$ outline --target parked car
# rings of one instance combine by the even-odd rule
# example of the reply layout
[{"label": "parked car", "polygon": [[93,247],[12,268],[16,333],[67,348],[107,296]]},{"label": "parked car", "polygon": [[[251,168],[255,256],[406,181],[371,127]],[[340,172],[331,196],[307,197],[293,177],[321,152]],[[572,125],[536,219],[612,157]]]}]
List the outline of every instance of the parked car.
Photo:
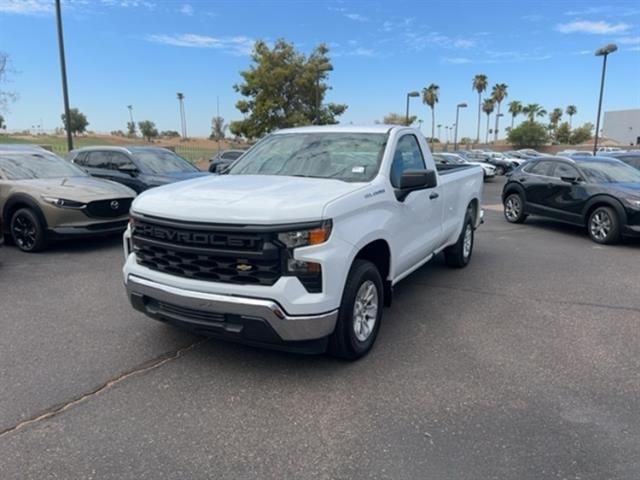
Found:
[{"label": "parked car", "polygon": [[557,153],[556,156],[570,156],[568,157],[577,156],[593,156],[593,153],[588,151],[582,150],[568,149],[570,150],[564,150]]},{"label": "parked car", "polygon": [[199,170],[185,159],[165,148],[145,146],[116,147],[110,146],[96,146],[77,149],[69,153],[68,160],[82,168],[93,176],[114,181],[125,185],[140,193],[146,189],[209,174]]},{"label": "parked car", "polygon": [[612,152],[603,153],[600,155],[615,158],[624,162],[631,166],[640,170],[640,150],[630,150],[626,151]]},{"label": "parked car", "polygon": [[267,136],[233,164],[228,174],[156,188],[138,196],[132,207],[132,224],[125,234],[124,282],[133,307],[151,317],[209,335],[276,348],[319,353],[327,349],[336,356],[353,360],[366,354],[374,343],[381,324],[383,305],[390,305],[393,286],[442,251],[448,265],[458,268],[468,265],[473,251],[474,231],[481,222],[482,173],[479,167],[464,165],[437,170],[424,137],[417,129],[402,127],[323,126],[283,130]]},{"label": "parked car", "polygon": [[215,156],[210,159],[210,164],[208,170],[213,173],[221,173],[224,169],[228,167],[246,151],[242,150],[227,150],[221,152]]},{"label": "parked car", "polygon": [[483,170],[484,180],[486,181],[495,177],[495,172],[496,168],[491,164],[484,162],[476,162],[470,161],[457,154],[441,152],[443,153],[433,153],[432,156],[436,164],[469,165],[473,165],[480,166]]},{"label": "parked car", "polygon": [[600,154],[604,153],[619,152],[623,150],[622,148],[609,146],[601,146],[597,148],[597,152]]},{"label": "parked car", "polygon": [[586,226],[592,241],[603,244],[612,244],[618,242],[622,236],[640,236],[640,172],[620,161],[612,158],[582,156],[571,159],[564,157],[545,157],[528,163],[513,173],[504,187],[502,195],[505,219],[512,223],[523,223],[529,214],[540,215],[580,226]]},{"label": "parked car", "polygon": [[70,237],[105,235],[124,231],[128,222],[129,207],[135,195],[134,191],[120,184],[91,177],[80,169],[52,153],[39,149],[21,149],[13,150],[2,148],[0,152],[0,209],[4,234],[19,248],[26,252],[34,252],[44,249],[49,240]]},{"label": "parked car", "polygon": [[546,154],[537,151],[533,149],[528,149],[524,148],[526,149],[520,149],[516,151],[531,157],[545,157],[550,155]]}]

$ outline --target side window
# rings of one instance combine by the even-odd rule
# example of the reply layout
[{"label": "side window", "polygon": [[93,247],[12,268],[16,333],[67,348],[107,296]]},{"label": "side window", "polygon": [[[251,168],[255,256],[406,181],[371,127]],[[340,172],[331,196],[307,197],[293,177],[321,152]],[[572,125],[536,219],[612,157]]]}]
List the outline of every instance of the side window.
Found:
[{"label": "side window", "polygon": [[571,177],[576,178],[580,176],[577,170],[572,166],[562,162],[555,163],[555,169],[553,173],[553,177],[559,178],[564,177]]},{"label": "side window", "polygon": [[528,167],[526,171],[532,174],[546,176],[551,176],[554,167],[554,163],[549,161],[538,161],[534,166]]},{"label": "side window", "polygon": [[426,168],[423,156],[418,141],[415,136],[411,134],[406,134],[398,142],[396,148],[390,174],[391,184],[395,187],[399,187],[400,183],[400,178],[403,172],[409,170],[425,170]]},{"label": "side window", "polygon": [[88,153],[85,163],[85,166],[92,168],[103,169],[109,169],[109,161],[110,159],[108,155],[109,152],[99,151],[92,151]]},{"label": "side window", "polygon": [[133,165],[133,162],[125,154],[118,152],[109,152],[110,156],[110,169],[116,170],[123,166],[128,165]]},{"label": "side window", "polygon": [[87,153],[85,152],[80,152],[75,155],[75,156],[72,163],[74,163],[81,166],[85,166]]}]

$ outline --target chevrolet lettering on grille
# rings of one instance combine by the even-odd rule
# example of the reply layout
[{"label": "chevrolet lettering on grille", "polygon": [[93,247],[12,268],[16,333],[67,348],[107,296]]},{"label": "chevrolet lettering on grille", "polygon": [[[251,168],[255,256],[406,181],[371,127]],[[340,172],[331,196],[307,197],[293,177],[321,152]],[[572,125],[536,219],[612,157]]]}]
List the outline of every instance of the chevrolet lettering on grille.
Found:
[{"label": "chevrolet lettering on grille", "polygon": [[213,233],[193,231],[186,231],[145,224],[135,226],[136,232],[144,236],[175,243],[179,243],[199,245],[205,245],[221,247],[234,247],[238,248],[247,247],[253,247],[256,240],[223,235]]}]

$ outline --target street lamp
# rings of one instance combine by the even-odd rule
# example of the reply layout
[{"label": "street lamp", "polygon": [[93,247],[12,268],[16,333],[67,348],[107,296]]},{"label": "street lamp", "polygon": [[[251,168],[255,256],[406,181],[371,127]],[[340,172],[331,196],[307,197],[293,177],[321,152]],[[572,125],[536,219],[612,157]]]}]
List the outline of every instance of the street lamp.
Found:
[{"label": "street lamp", "polygon": [[603,56],[603,64],[601,81],[599,101],[597,115],[594,144],[593,153],[596,156],[597,150],[600,118],[603,95],[604,85],[606,70],[607,59],[608,55],[616,51],[618,46],[614,44],[609,44],[596,50],[595,55],[598,56]]},{"label": "street lamp", "polygon": [[454,142],[454,151],[458,150],[457,149],[457,135],[458,131],[459,115],[459,109],[462,108],[466,108],[468,104],[464,103],[461,103],[456,106],[456,121],[455,125]]},{"label": "street lamp", "polygon": [[405,123],[407,127],[409,124],[409,101],[410,97],[419,97],[420,93],[416,91],[412,91],[412,92],[407,93],[406,102],[406,110]]},{"label": "street lamp", "polygon": [[315,123],[318,125],[320,122],[320,102],[321,104],[320,97],[320,78],[322,74],[326,72],[333,71],[333,67],[329,64],[325,63],[317,66],[316,71],[316,88]]},{"label": "street lamp", "polygon": [[186,141],[187,136],[186,123],[185,113],[184,106],[184,99],[185,97],[183,93],[179,92],[176,93],[179,104],[181,121],[182,137],[182,141]]},{"label": "street lamp", "polygon": [[61,6],[60,0],[56,0],[56,9],[57,27],[59,51],[61,70],[65,116],[65,126],[67,137],[67,144],[69,152],[73,150],[73,139],[71,129],[71,123],[68,90],[66,68],[63,33]]},{"label": "street lamp", "polygon": [[449,126],[447,125],[445,125],[446,139],[446,143],[448,146],[449,140]]},{"label": "street lamp", "polygon": [[133,135],[135,136],[136,132],[135,131],[135,125],[132,112],[133,108],[133,106],[132,105],[128,105],[127,107],[129,111],[130,117],[131,126],[132,134]]}]

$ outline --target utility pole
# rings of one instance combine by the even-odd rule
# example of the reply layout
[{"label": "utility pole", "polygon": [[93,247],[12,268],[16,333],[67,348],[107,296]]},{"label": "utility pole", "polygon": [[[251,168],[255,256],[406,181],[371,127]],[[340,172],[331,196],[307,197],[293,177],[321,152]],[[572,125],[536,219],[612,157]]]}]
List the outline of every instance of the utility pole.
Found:
[{"label": "utility pole", "polygon": [[59,51],[61,68],[62,83],[65,115],[65,126],[68,150],[73,151],[73,139],[71,129],[71,123],[69,103],[68,87],[67,82],[66,66],[64,46],[61,6],[61,0],[56,0],[56,7],[57,27]]},{"label": "utility pole", "polygon": [[179,102],[179,103],[181,122],[182,135],[183,141],[187,139],[187,135],[186,122],[184,106],[184,98],[185,98],[183,93],[178,92],[177,94],[177,98]]},{"label": "utility pole", "polygon": [[[217,135],[217,142],[218,154],[218,158],[220,158],[221,147],[220,142],[220,137],[221,136]],[[219,96],[217,96],[217,117],[216,121],[219,121],[220,116],[219,103]]]}]

